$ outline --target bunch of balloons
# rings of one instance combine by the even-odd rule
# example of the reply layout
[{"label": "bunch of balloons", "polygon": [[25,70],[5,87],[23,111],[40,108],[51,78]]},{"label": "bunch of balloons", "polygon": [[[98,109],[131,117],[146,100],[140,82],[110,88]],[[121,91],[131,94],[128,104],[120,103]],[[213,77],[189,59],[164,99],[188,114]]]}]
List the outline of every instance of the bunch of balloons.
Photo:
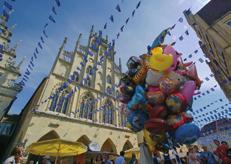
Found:
[{"label": "bunch of balloons", "polygon": [[200,135],[200,130],[196,125],[192,123],[193,118],[187,111],[192,109],[194,91],[200,88],[201,82],[198,77],[196,68],[194,62],[183,63],[180,53],[175,50],[171,45],[162,44],[163,38],[158,37],[154,42],[152,46],[148,48],[148,53],[138,57],[132,56],[127,63],[128,70],[120,80],[121,102],[127,104],[127,118],[128,126],[132,131],[137,132],[145,129],[150,135],[149,137],[152,141],[152,149],[163,151],[169,149],[171,145],[190,144],[196,141]]}]

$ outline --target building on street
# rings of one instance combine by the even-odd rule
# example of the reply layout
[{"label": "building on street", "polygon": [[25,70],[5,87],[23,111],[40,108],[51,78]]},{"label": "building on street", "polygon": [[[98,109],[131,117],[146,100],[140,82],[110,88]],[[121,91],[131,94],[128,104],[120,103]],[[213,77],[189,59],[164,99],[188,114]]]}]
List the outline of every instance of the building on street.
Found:
[{"label": "building on street", "polygon": [[[137,135],[126,128],[126,117],[122,105],[118,100],[119,92],[117,86],[122,75],[121,65],[116,65],[114,59],[116,53],[114,49],[115,44],[108,41],[107,37],[103,38],[100,31],[98,35],[92,27],[87,45],[85,46],[80,44],[81,34],[78,37],[74,51],[68,51],[64,49],[67,42],[67,38],[65,38],[59,50],[57,57],[49,75],[43,80],[21,113],[21,118],[15,131],[13,142],[10,144],[6,154],[10,152],[16,145],[20,144],[26,147],[35,142],[45,140],[57,138],[73,141],[79,141],[88,146],[92,141],[100,146],[100,151],[104,151],[118,153],[122,150],[126,150],[137,146]],[[60,86],[68,81],[69,76],[73,80],[69,85],[60,90]],[[103,62],[98,66],[96,72],[92,73],[93,68],[97,62],[103,59],[104,58]],[[76,67],[82,65],[80,72],[76,71]],[[99,38],[101,38],[100,44],[95,45]],[[85,56],[90,50],[91,55]],[[107,57],[103,56],[107,52]],[[93,100],[98,99],[98,101]]]},{"label": "building on street", "polygon": [[189,10],[184,11],[184,14],[189,24],[195,31],[200,40],[199,43],[205,55],[209,60],[207,63],[209,66],[221,88],[225,94],[228,99],[231,100],[231,1],[227,0],[211,0],[211,1],[195,14],[194,14]]}]

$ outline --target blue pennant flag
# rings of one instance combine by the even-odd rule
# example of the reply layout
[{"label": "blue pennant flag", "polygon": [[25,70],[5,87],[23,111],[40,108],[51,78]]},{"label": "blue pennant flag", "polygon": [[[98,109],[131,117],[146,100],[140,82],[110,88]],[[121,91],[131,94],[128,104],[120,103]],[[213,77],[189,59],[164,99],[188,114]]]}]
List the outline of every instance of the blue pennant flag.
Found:
[{"label": "blue pennant flag", "polygon": [[31,60],[30,63],[33,68],[34,66],[34,64]]},{"label": "blue pennant flag", "polygon": [[32,63],[34,61],[34,57],[32,55],[31,59]]},{"label": "blue pennant flag", "polygon": [[197,60],[201,63],[203,63],[205,61],[201,58],[200,58]]},{"label": "blue pennant flag", "polygon": [[192,54],[191,53],[188,57],[188,58],[192,58]]},{"label": "blue pennant flag", "polygon": [[182,36],[180,36],[179,39],[181,41],[183,41],[184,37]]},{"label": "blue pennant flag", "polygon": [[166,33],[170,36],[171,36],[171,32],[169,31]]},{"label": "blue pennant flag", "polygon": [[117,35],[117,40],[119,38],[120,34],[119,32]]},{"label": "blue pennant flag", "polygon": [[46,43],[45,42],[42,36],[40,38],[42,42],[42,43]]},{"label": "blue pennant flag", "polygon": [[198,50],[195,50],[194,53],[197,54],[198,52]]},{"label": "blue pennant flag", "polygon": [[55,7],[53,5],[52,10],[52,11],[56,16],[57,14]]},{"label": "blue pennant flag", "polygon": [[43,30],[43,34],[47,39],[48,37],[48,35],[47,35],[45,30]]},{"label": "blue pennant flag", "polygon": [[187,29],[185,32],[186,35],[189,35],[189,31]]},{"label": "blue pennant flag", "polygon": [[171,44],[173,47],[176,43],[176,40],[175,42],[172,42]]},{"label": "blue pennant flag", "polygon": [[132,15],[133,17],[135,13],[135,9],[134,11],[133,9]]},{"label": "blue pennant flag", "polygon": [[32,65],[28,65],[29,69],[32,71],[33,70],[31,66]]},{"label": "blue pennant flag", "polygon": [[115,45],[115,40],[113,38],[112,43],[112,47],[116,46]]},{"label": "blue pennant flag", "polygon": [[38,54],[39,53],[37,48],[36,46],[35,52]]},{"label": "blue pennant flag", "polygon": [[61,5],[60,0],[55,0],[58,7],[62,6]]},{"label": "blue pennant flag", "polygon": [[170,26],[170,30],[173,30],[175,28],[176,24],[174,24],[171,28]]},{"label": "blue pennant flag", "polygon": [[48,23],[47,22],[44,26],[44,29],[48,27]]},{"label": "blue pennant flag", "polygon": [[44,49],[43,48],[40,42],[38,42],[38,47],[39,45],[40,49]]},{"label": "blue pennant flag", "polygon": [[211,80],[207,77],[204,79],[207,81]]},{"label": "blue pennant flag", "polygon": [[33,53],[35,59],[37,59],[37,57],[36,53]]},{"label": "blue pennant flag", "polygon": [[136,8],[137,10],[140,6],[141,2],[140,0],[136,6]]},{"label": "blue pennant flag", "polygon": [[14,9],[13,8],[11,4],[10,4],[6,1],[4,1],[4,6],[10,10]]},{"label": "blue pennant flag", "polygon": [[209,94],[210,92],[207,90],[206,92]]},{"label": "blue pennant flag", "polygon": [[49,20],[53,22],[54,23],[56,23],[55,19],[51,16],[53,15],[50,15],[49,18]]},{"label": "blue pennant flag", "polygon": [[128,23],[130,18],[128,17],[126,20],[126,25]]},{"label": "blue pennant flag", "polygon": [[112,14],[110,17],[111,22],[114,22],[114,18]]},{"label": "blue pennant flag", "polygon": [[105,23],[104,28],[105,30],[107,27],[107,23]]},{"label": "blue pennant flag", "polygon": [[30,74],[30,72],[27,68],[25,74],[29,76]]},{"label": "blue pennant flag", "polygon": [[124,28],[124,25],[120,28],[121,32],[123,32]]},{"label": "blue pennant flag", "polygon": [[117,4],[116,9],[118,12],[122,12],[121,11],[119,4]]},{"label": "blue pennant flag", "polygon": [[177,20],[181,23],[183,22],[183,18],[181,17]]}]

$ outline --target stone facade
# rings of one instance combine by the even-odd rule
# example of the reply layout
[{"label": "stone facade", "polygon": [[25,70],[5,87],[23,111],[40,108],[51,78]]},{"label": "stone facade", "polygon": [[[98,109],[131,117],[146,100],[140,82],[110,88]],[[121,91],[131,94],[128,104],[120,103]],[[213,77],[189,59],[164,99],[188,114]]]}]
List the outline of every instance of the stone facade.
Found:
[{"label": "stone facade", "polygon": [[184,13],[187,20],[189,24],[194,29],[201,41],[199,43],[205,55],[210,60],[207,63],[214,74],[217,81],[228,99],[231,100],[231,1],[223,0],[211,0],[207,5],[202,8],[199,12],[193,15],[190,10],[186,10]]},{"label": "stone facade", "polygon": [[9,45],[12,34],[10,30],[7,26],[7,20],[5,16],[1,16],[0,19],[1,23],[0,24],[0,31],[1,29],[0,38],[0,120],[2,119],[5,114],[9,111],[10,107],[15,99],[16,99],[16,95],[20,92],[22,88],[19,84],[15,82],[20,75],[20,65],[22,64],[16,65],[15,61],[16,55],[16,45],[14,48],[10,48]]},{"label": "stone facade", "polygon": [[[103,38],[97,48],[92,48],[92,46],[100,36],[94,32],[92,27],[89,38],[88,45],[84,46],[80,44],[81,34],[78,37],[75,48],[72,52],[65,50],[65,45],[67,42],[67,38],[65,38],[49,76],[43,80],[28,103],[21,113],[21,119],[16,130],[14,140],[9,147],[8,153],[16,144],[21,144],[26,147],[35,142],[48,139],[59,138],[72,141],[79,141],[87,145],[91,142],[95,142],[99,144],[101,151],[118,153],[123,150],[138,146],[137,141],[137,135],[129,130],[125,127],[126,121],[123,105],[118,101],[119,91],[117,87],[122,74],[121,67],[116,65],[114,59],[115,52],[113,43],[109,43],[107,39]],[[95,63],[99,62],[103,55],[105,60],[98,66],[94,74],[92,71]],[[57,89],[67,81],[70,76],[72,79],[68,86],[61,90]],[[87,56],[87,62],[82,62],[87,51],[91,51],[95,55]],[[82,64],[82,68],[79,73],[75,69]],[[104,55],[107,50],[107,56]],[[92,101],[96,99],[98,101]],[[99,108],[103,106],[105,108]]]}]

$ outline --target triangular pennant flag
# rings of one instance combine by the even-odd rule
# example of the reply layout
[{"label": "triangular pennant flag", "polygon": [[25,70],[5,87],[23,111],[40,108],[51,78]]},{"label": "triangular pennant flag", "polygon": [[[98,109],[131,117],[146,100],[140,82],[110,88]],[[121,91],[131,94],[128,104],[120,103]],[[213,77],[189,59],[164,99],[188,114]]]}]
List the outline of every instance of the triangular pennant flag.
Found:
[{"label": "triangular pennant flag", "polygon": [[173,30],[175,28],[176,24],[174,24],[171,28],[170,26],[170,30]]},{"label": "triangular pennant flag", "polygon": [[187,29],[185,32],[186,35],[189,35],[189,31]]},{"label": "triangular pennant flag", "polygon": [[192,54],[191,53],[188,57],[188,58],[192,58]]},{"label": "triangular pennant flag", "polygon": [[126,25],[128,23],[130,18],[127,18],[126,21]]},{"label": "triangular pennant flag", "polygon": [[48,23],[47,22],[44,26],[44,29],[48,27]]},{"label": "triangular pennant flag", "polygon": [[38,54],[39,53],[37,48],[36,46],[35,52]]},{"label": "triangular pennant flag", "polygon": [[135,9],[134,11],[133,9],[132,15],[133,17],[135,13]]},{"label": "triangular pennant flag", "polygon": [[114,22],[114,18],[112,14],[110,17],[111,22]]},{"label": "triangular pennant flag", "polygon": [[32,71],[33,70],[31,66],[32,65],[28,65],[29,69]]},{"label": "triangular pennant flag", "polygon": [[119,38],[120,34],[119,32],[117,35],[117,40]]},{"label": "triangular pennant flag", "polygon": [[51,16],[53,15],[50,15],[49,18],[49,20],[53,22],[54,23],[56,23],[55,19]]},{"label": "triangular pennant flag", "polygon": [[34,66],[34,64],[31,60],[30,63],[33,68]]},{"label": "triangular pennant flag", "polygon": [[166,33],[170,36],[171,36],[171,32],[169,31]]},{"label": "triangular pennant flag", "polygon": [[53,5],[52,10],[52,11],[56,16],[57,14],[55,7]]},{"label": "triangular pennant flag", "polygon": [[183,22],[183,18],[181,17],[177,20],[181,23]]},{"label": "triangular pennant flag", "polygon": [[179,39],[181,41],[183,41],[184,37],[182,36],[180,36]]},{"label": "triangular pennant flag", "polygon": [[124,26],[124,25],[120,28],[121,32],[123,32]]},{"label": "triangular pennant flag", "polygon": [[104,28],[105,30],[107,27],[107,23],[105,23]]},{"label": "triangular pennant flag", "polygon": [[38,42],[38,47],[39,45],[40,49],[44,49],[43,48],[40,42]]},{"label": "triangular pennant flag", "polygon": [[48,37],[48,35],[47,35],[45,30],[43,30],[43,34],[47,39]]},{"label": "triangular pennant flag", "polygon": [[118,12],[122,12],[121,11],[119,4],[117,4],[116,9]]},{"label": "triangular pennant flag", "polygon": [[199,58],[198,62],[199,60],[201,64],[202,63],[205,61],[201,58]]},{"label": "triangular pennant flag", "polygon": [[175,42],[172,42],[171,44],[173,47],[176,43],[176,40]]},{"label": "triangular pennant flag", "polygon": [[43,42],[41,43],[45,43],[45,42],[42,36],[41,35],[40,40]]},{"label": "triangular pennant flag", "polygon": [[37,59],[37,56],[35,52],[34,54],[33,54],[35,59]]},{"label": "triangular pennant flag", "polygon": [[30,74],[30,72],[27,68],[25,74],[29,76]]},{"label": "triangular pennant flag", "polygon": [[61,5],[60,0],[55,0],[58,7],[62,6]]},{"label": "triangular pennant flag", "polygon": [[198,53],[198,50],[195,50],[194,52],[195,54]]},{"label": "triangular pennant flag", "polygon": [[136,6],[136,8],[137,10],[140,6],[141,2],[140,0]]}]

